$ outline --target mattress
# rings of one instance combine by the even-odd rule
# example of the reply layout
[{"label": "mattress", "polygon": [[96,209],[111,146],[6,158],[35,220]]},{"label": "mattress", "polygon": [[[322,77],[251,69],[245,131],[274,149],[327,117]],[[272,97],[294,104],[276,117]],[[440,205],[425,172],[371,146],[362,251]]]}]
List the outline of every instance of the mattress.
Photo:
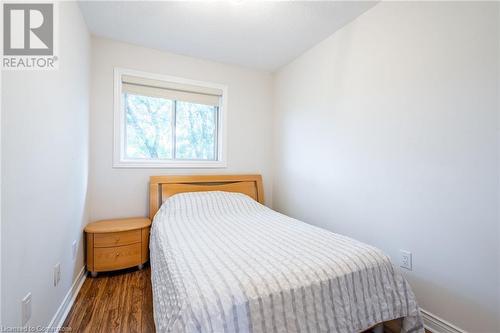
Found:
[{"label": "mattress", "polygon": [[151,230],[150,247],[155,325],[157,332],[360,332],[378,323],[403,317],[402,332],[424,332],[418,306],[410,286],[382,251],[358,241],[302,222],[269,209],[243,194],[214,191],[176,194],[166,201],[155,216]]}]

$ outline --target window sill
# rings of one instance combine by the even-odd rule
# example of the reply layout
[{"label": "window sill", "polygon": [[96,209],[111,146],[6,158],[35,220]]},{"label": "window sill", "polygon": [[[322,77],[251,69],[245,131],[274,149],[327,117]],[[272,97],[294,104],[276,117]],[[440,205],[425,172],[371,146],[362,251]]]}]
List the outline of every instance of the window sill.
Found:
[{"label": "window sill", "polygon": [[188,169],[211,168],[226,168],[227,166],[226,161],[164,161],[160,162],[140,161],[113,161],[113,168],[131,168],[154,169],[162,168],[165,169]]}]

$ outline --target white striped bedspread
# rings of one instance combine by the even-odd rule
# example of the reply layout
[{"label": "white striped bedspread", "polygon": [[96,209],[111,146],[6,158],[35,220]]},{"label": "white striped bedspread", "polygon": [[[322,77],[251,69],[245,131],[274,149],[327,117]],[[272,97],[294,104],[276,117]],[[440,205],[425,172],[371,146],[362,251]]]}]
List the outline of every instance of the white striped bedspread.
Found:
[{"label": "white striped bedspread", "polygon": [[418,305],[407,282],[380,250],[349,238],[307,224],[278,213],[262,205],[243,194],[214,191],[176,194],[166,201],[155,216],[152,228],[150,245],[155,325],[158,332],[360,332],[380,322],[404,317],[402,332],[424,332]]}]

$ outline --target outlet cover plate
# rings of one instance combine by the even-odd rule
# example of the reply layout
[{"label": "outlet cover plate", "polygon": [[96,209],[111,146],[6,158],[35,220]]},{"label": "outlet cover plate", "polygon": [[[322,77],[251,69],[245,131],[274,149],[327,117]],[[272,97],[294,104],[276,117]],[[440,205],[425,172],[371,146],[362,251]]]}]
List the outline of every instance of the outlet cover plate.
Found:
[{"label": "outlet cover plate", "polygon": [[408,270],[412,270],[412,253],[408,251],[404,250],[400,250],[400,267],[404,268]]},{"label": "outlet cover plate", "polygon": [[74,261],[76,259],[77,249],[77,242],[75,239],[72,244],[72,257]]},{"label": "outlet cover plate", "polygon": [[31,317],[32,311],[32,296],[30,291],[22,300],[21,303],[22,309],[21,307],[22,322],[22,326],[25,326],[28,322]]},{"label": "outlet cover plate", "polygon": [[54,274],[53,278],[54,282],[54,286],[57,286],[60,281],[61,273],[60,267],[61,269],[60,263],[57,263],[54,267]]}]

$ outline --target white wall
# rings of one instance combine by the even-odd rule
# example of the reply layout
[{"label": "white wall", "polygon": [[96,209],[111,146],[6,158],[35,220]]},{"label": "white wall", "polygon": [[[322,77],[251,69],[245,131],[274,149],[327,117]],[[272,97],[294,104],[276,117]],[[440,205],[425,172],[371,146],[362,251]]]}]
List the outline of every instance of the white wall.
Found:
[{"label": "white wall", "polygon": [[[82,227],[87,223],[88,137],[90,50],[90,38],[76,3],[61,3],[59,36],[60,46],[60,68],[56,71],[30,71],[4,72],[2,76],[2,181],[2,243],[2,326],[21,326],[21,300],[28,292],[32,292],[32,317],[29,326],[48,325],[76,276],[83,266],[83,248]],[[57,262],[61,263],[61,282],[57,287],[53,287],[53,267]],[[79,244],[77,260],[72,259],[72,240],[77,240]]]},{"label": "white wall", "polygon": [[397,261],[399,248],[413,251],[414,270],[406,274],[423,308],[471,332],[499,332],[499,292],[499,140],[498,101],[499,69],[499,3],[447,2],[382,2],[279,71],[275,78],[275,167],[274,204],[277,209],[292,216],[380,247]]},{"label": "white wall", "polygon": [[[148,191],[149,175],[181,174],[240,173],[259,173],[263,175],[265,187],[266,203],[271,203],[272,172],[271,163],[272,78],[269,73],[182,56],[100,38],[92,38],[91,118],[90,123],[91,155],[90,178],[91,220],[127,216],[139,216],[148,214]],[[112,169],[113,127],[113,67],[119,67],[204,81],[220,83],[228,85],[227,129],[227,169]]]}]

